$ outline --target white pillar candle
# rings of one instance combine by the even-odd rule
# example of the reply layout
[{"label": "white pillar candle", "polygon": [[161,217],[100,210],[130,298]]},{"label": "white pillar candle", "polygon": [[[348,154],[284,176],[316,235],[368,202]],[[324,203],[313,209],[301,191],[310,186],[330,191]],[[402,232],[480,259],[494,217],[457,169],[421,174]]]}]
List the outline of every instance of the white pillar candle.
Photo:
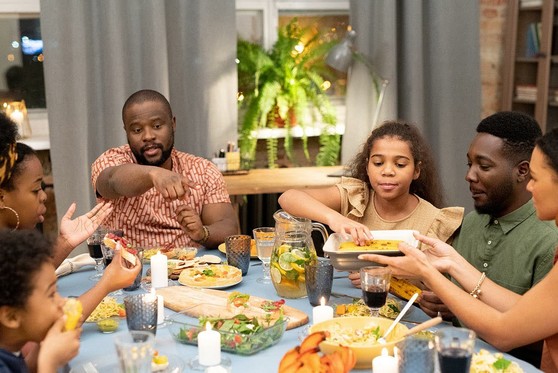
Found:
[{"label": "white pillar candle", "polygon": [[320,301],[320,306],[317,306],[313,308],[313,324],[316,324],[323,321],[329,320],[333,318],[333,308],[330,306],[325,305],[325,299],[323,296]]},{"label": "white pillar candle", "polygon": [[220,364],[221,360],[221,336],[219,332],[211,329],[211,324],[210,326],[209,321],[206,325],[206,330],[199,333],[198,336],[198,361],[200,365],[205,366],[210,366]]},{"label": "white pillar candle", "polygon": [[168,276],[167,261],[167,257],[158,251],[157,254],[153,255],[150,260],[151,276],[151,284],[153,288],[168,287]]},{"label": "white pillar candle", "polygon": [[373,373],[398,373],[398,366],[397,359],[393,356],[389,356],[387,348],[384,347],[382,350],[382,354],[373,359],[372,363],[373,365]]}]

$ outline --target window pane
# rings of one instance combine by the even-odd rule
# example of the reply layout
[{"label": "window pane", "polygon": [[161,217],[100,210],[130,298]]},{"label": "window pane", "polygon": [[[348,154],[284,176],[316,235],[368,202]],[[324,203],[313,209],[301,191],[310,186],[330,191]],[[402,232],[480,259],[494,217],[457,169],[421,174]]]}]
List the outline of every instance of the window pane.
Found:
[{"label": "window pane", "polygon": [[263,31],[263,10],[236,10],[236,16],[237,28],[238,36],[243,39],[257,44],[263,45],[263,40],[264,36]]},{"label": "window pane", "polygon": [[[297,18],[299,25],[304,29],[308,29],[308,39],[319,33],[325,42],[334,41],[341,41],[346,34],[349,23],[349,14],[330,11],[281,11],[279,14],[279,27],[283,27],[289,23],[293,18]],[[331,97],[344,97],[346,92],[347,74],[335,70],[327,66],[323,71],[323,76],[331,83],[331,87],[326,91]]]},{"label": "window pane", "polygon": [[25,99],[27,108],[46,108],[43,68],[44,61],[39,15],[31,15],[1,14],[0,19],[0,99],[4,101]]}]

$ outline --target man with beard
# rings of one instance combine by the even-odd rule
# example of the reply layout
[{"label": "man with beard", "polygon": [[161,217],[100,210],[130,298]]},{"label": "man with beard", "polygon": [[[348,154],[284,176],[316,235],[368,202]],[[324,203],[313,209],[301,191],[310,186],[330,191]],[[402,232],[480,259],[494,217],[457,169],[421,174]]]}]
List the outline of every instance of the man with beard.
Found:
[{"label": "man with beard", "polygon": [[[482,120],[477,127],[477,134],[470,145],[467,155],[468,167],[466,177],[474,202],[475,211],[468,213],[464,219],[460,230],[452,245],[464,258],[493,281],[506,288],[519,294],[523,294],[542,279],[552,268],[558,234],[555,224],[538,220],[530,193],[525,189],[530,179],[529,163],[536,139],[542,135],[539,125],[531,116],[517,112],[499,112]],[[421,296],[420,307],[432,317],[441,311],[445,319],[453,316],[432,292],[426,291]],[[519,348],[509,352],[539,367],[542,343]]]},{"label": "man with beard", "polygon": [[92,183],[97,195],[98,201],[111,200],[114,208],[113,213],[105,220],[107,227],[123,230],[126,237],[135,245],[145,247],[166,246],[197,246],[214,247],[223,242],[227,236],[240,233],[238,219],[233,208],[221,174],[213,163],[203,158],[179,151],[174,148],[174,137],[176,121],[168,100],[158,92],[150,90],[140,90],[129,97],[123,106],[122,116],[128,144],[104,152],[92,165]]}]

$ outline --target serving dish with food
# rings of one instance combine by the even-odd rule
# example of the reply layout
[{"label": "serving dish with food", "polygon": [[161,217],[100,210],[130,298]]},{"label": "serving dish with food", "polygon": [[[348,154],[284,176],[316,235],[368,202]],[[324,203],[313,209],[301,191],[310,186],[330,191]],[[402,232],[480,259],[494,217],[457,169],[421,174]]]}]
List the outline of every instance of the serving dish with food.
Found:
[{"label": "serving dish with food", "polygon": [[350,236],[342,234],[336,233],[331,234],[323,246],[324,255],[330,258],[331,262],[335,269],[345,271],[353,271],[358,270],[362,267],[372,265],[371,262],[359,260],[358,256],[365,253],[392,256],[399,256],[403,255],[398,246],[400,242],[404,242],[414,247],[418,247],[419,242],[412,234],[418,231],[410,230],[376,230],[370,232],[373,238],[363,246],[359,246],[355,244]]},{"label": "serving dish with food", "polygon": [[236,285],[242,281],[242,273],[240,269],[226,264],[214,264],[216,265],[198,266],[184,269],[179,275],[178,282],[182,285],[199,288],[224,288]]},{"label": "serving dish with food", "polygon": [[[177,342],[187,344],[198,345],[198,334],[205,330],[208,322],[212,328],[221,334],[221,350],[242,355],[252,355],[279,342],[285,332],[288,322],[288,318],[282,315],[278,318],[274,318],[270,315],[267,319],[248,315],[241,313],[231,316],[224,316],[218,312],[211,312],[211,305],[202,304],[194,306],[200,310],[188,309],[174,314],[167,318],[169,331]],[[195,317],[190,315],[203,312],[204,316]]]},{"label": "serving dish with food", "polygon": [[386,340],[386,344],[380,344],[378,341],[393,322],[393,320],[381,317],[351,316],[353,317],[340,317],[321,322],[310,327],[310,334],[320,331],[327,331],[328,335],[324,341],[319,344],[319,348],[323,353],[330,354],[338,350],[343,346],[349,347],[354,353],[356,357],[355,369],[370,369],[373,358],[380,355],[383,348],[387,348],[389,354],[393,356],[393,349],[397,342],[401,341],[408,328],[402,324],[397,324]]}]

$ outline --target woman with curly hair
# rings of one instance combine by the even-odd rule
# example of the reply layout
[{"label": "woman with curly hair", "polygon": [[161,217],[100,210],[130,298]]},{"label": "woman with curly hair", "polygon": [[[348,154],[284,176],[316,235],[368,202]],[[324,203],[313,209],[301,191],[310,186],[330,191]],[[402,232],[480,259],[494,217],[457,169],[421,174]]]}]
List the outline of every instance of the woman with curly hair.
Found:
[{"label": "woman with curly hair", "polygon": [[414,229],[425,235],[448,241],[460,225],[463,217],[464,209],[460,207],[443,208],[443,194],[431,152],[426,142],[414,125],[397,121],[388,121],[373,131],[363,146],[361,151],[352,162],[350,168],[352,177],[343,177],[340,183],[331,187],[318,189],[288,190],[280,196],[279,201],[282,208],[294,215],[304,217],[327,224],[334,232],[351,235],[356,244],[362,245],[371,238],[369,230]]}]

